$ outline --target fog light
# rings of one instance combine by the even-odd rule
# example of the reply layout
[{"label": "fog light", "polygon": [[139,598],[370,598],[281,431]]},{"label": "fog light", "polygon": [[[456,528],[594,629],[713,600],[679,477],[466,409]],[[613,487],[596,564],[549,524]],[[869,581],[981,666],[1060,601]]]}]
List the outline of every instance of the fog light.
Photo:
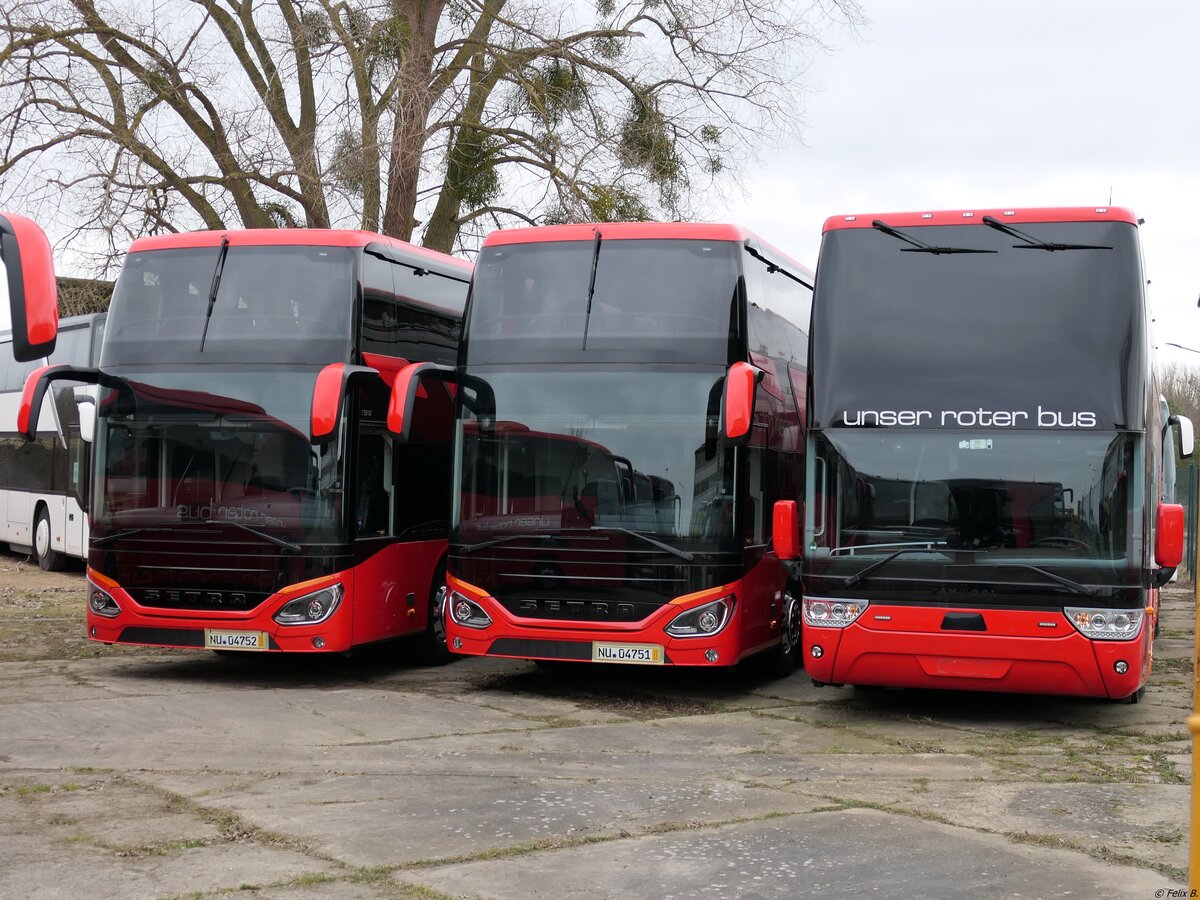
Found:
[{"label": "fog light", "polygon": [[705,652],[705,659],[710,663],[716,663],[719,658],[719,654],[717,650],[714,649],[710,649]]},{"label": "fog light", "polygon": [[819,645],[814,645],[810,652],[813,658],[821,658],[823,655],[823,648]]},{"label": "fog light", "polygon": [[323,638],[318,636],[312,639],[312,643],[313,647],[319,650],[324,648],[325,642]]},{"label": "fog light", "polygon": [[96,629],[93,625],[90,629],[90,636],[94,638],[98,634]]},{"label": "fog light", "polygon": [[461,650],[463,646],[463,640],[459,637],[455,637],[452,643],[454,650]]},{"label": "fog light", "polygon": [[1129,667],[1127,662],[1123,660],[1115,662],[1114,668],[1116,673],[1120,675],[1125,675],[1128,671]]}]

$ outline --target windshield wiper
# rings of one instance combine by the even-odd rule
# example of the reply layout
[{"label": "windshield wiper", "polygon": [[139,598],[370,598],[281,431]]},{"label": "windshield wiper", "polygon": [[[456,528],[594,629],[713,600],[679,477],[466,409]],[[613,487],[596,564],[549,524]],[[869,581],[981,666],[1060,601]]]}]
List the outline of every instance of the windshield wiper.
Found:
[{"label": "windshield wiper", "polygon": [[226,520],[208,519],[202,523],[206,525],[231,525],[253,534],[287,550],[292,553],[297,553],[302,549],[300,545],[240,522]]},{"label": "windshield wiper", "polygon": [[223,235],[210,289],[203,331],[200,346],[200,352],[203,352],[212,314],[215,304],[230,240],[227,235]]},{"label": "windshield wiper", "polygon": [[89,539],[90,546],[99,546],[146,531],[148,529],[139,527],[106,535],[99,537]]},{"label": "windshield wiper", "polygon": [[551,533],[542,533],[540,534],[511,534],[471,544],[463,544],[458,546],[459,552],[470,553],[485,548],[518,540],[548,540],[559,536]]},{"label": "windshield wiper", "polygon": [[604,526],[592,526],[588,531],[615,531],[636,537],[654,546],[689,562],[694,561],[694,554],[658,540],[644,533],[620,526],[608,525]]},{"label": "windshield wiper", "polygon": [[903,233],[877,218],[872,223],[873,228],[911,245],[909,248],[903,248],[901,252],[916,252],[929,253],[935,255],[971,253],[997,253],[993,250],[931,245]]},{"label": "windshield wiper", "polygon": [[582,349],[586,350],[587,339],[590,322],[599,255],[602,241],[601,230],[597,227],[595,231],[592,260],[587,295],[587,304],[585,314],[585,328]]},{"label": "windshield wiper", "polygon": [[842,583],[842,587],[851,588],[858,584],[872,573],[900,556],[913,553],[946,553],[950,554],[975,551],[955,550],[939,547],[935,548],[927,547],[910,547],[897,550],[854,574],[846,577]]},{"label": "windshield wiper", "polygon": [[1038,249],[1051,252],[1063,250],[1085,250],[1089,249],[1102,250],[1112,250],[1112,246],[1083,244],[1073,244],[1043,241],[1003,223],[991,216],[985,216],[981,219],[985,225],[1002,232],[1023,242],[1022,244],[1013,245],[1013,249]]},{"label": "windshield wiper", "polygon": [[991,561],[989,564],[999,568],[1020,568],[1034,571],[1084,596],[1094,596],[1098,591],[1094,588],[1036,565],[1028,563]]}]

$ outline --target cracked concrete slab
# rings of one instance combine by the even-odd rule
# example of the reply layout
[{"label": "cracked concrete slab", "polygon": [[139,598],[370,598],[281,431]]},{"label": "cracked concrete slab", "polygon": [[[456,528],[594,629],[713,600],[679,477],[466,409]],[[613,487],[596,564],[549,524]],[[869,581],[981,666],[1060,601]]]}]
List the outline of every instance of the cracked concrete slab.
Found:
[{"label": "cracked concrete slab", "polygon": [[1163,878],[1133,868],[1112,866],[1065,851],[1016,844],[1000,837],[862,809],[811,814],[525,854],[507,859],[467,863],[405,874],[412,880],[443,892],[479,898],[609,898],[615,896],[783,898],[879,894],[890,896],[976,899],[981,896],[1051,897],[1076,895],[1149,897],[1166,883]]}]

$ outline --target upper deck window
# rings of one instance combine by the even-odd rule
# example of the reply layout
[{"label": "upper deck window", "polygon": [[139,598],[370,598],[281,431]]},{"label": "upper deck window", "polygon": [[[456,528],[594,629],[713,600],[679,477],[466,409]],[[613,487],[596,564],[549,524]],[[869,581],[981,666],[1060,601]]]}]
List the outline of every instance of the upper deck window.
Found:
[{"label": "upper deck window", "polygon": [[212,291],[221,250],[217,247],[142,251],[128,256],[115,288],[101,362],[104,367],[145,364],[215,362],[319,363],[348,360],[353,335],[352,322],[356,284],[355,251],[351,248],[311,246],[228,246],[214,297]]},{"label": "upper deck window", "polygon": [[[515,244],[484,248],[478,259],[468,319],[468,361],[472,363],[523,361],[541,355],[643,351],[670,354],[673,347],[686,347],[703,361],[724,362],[731,333],[736,336],[736,304],[741,255],[739,246],[729,241],[671,240],[601,240]],[[593,265],[596,274],[589,304]]]}]

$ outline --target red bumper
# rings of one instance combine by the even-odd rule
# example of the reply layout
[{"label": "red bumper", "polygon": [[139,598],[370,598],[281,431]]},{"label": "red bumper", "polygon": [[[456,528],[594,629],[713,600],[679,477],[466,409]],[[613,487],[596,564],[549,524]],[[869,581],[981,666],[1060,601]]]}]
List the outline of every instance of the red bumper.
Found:
[{"label": "red bumper", "polygon": [[[745,648],[741,639],[743,613],[738,582],[677,598],[640,622],[611,624],[582,621],[552,621],[520,618],[512,614],[483,590],[451,576],[447,576],[449,590],[445,617],[448,642],[452,652],[464,655],[585,662],[594,662],[593,649],[596,644],[620,644],[657,646],[663,649],[662,664],[681,666],[730,666],[761,648]],[[711,636],[684,638],[672,637],[664,629],[680,613],[730,595],[735,595],[734,610],[723,629]],[[452,594],[455,590],[483,608],[493,623],[483,628],[467,627],[455,621],[450,608]],[[715,660],[707,656],[715,652]]]},{"label": "red bumper", "polygon": [[[91,640],[108,644],[123,644],[198,649],[206,649],[205,632],[213,629],[242,632],[260,632],[267,635],[267,652],[344,652],[352,645],[352,584],[348,573],[341,573],[290,586],[273,595],[253,611],[222,611],[179,610],[142,606],[115,581],[88,569],[89,580],[111,595],[121,610],[112,618],[96,614],[89,606],[87,612],[87,634]],[[345,592],[338,607],[328,619],[316,625],[282,626],[272,618],[288,601],[339,582],[343,584]]]},{"label": "red bumper", "polygon": [[[859,619],[845,628],[803,627],[804,666],[814,681],[824,683],[1125,698],[1143,686],[1150,673],[1153,618],[1147,616],[1138,635],[1129,641],[1092,640],[1077,632],[1061,611],[975,609],[962,612],[981,614],[989,624],[987,633],[933,630],[947,610],[927,607],[899,607],[871,604]],[[1128,670],[1118,675],[1117,663],[1123,660]]]}]

